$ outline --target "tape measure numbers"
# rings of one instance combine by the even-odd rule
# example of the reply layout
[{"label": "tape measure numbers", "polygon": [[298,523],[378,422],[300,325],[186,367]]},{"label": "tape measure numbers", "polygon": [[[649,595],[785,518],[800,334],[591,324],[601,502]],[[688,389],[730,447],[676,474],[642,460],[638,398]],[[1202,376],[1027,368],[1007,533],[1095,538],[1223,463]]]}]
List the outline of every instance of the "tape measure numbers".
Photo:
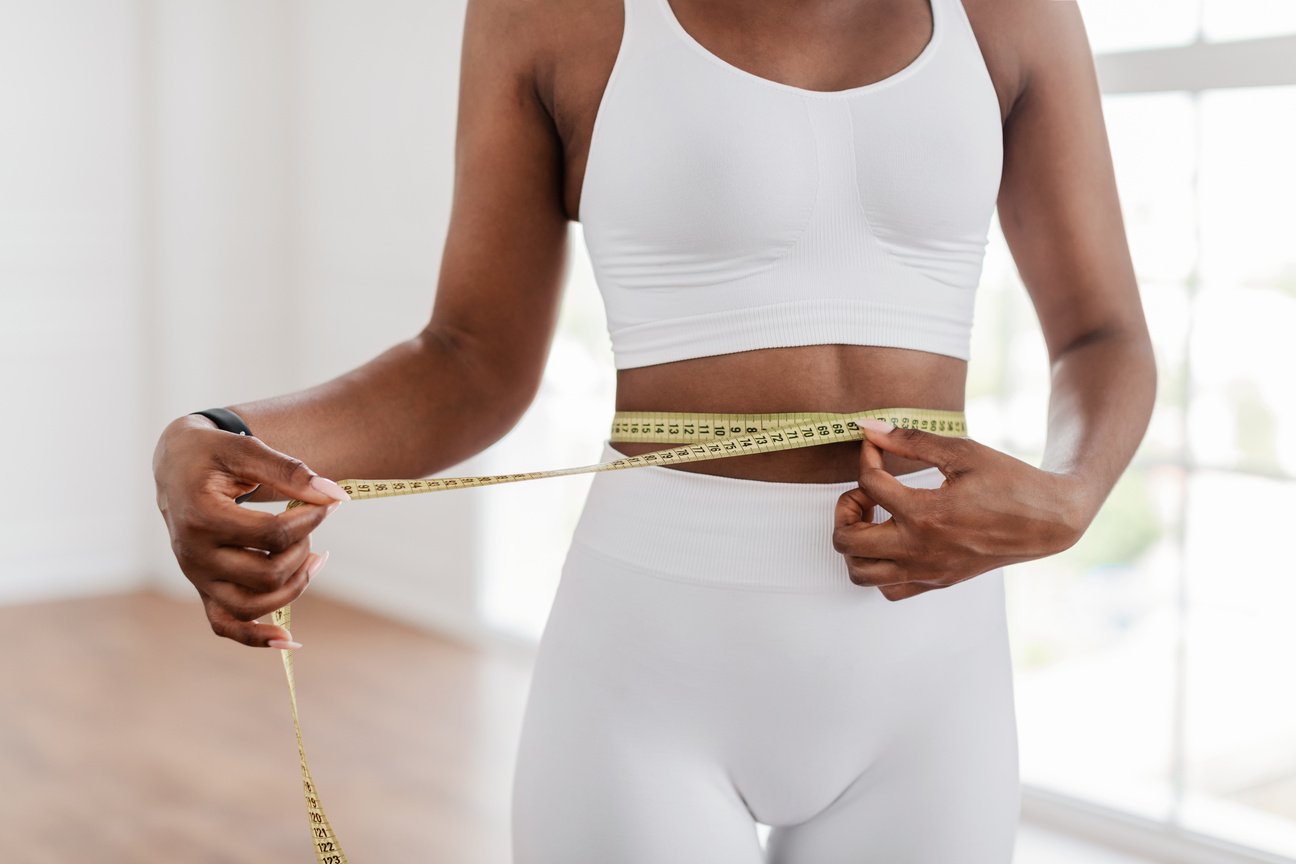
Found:
[{"label": "tape measure numbers", "polygon": [[[616,412],[609,437],[611,443],[659,443],[676,445],[648,453],[585,466],[523,473],[444,478],[337,481],[353,500],[359,500],[471,488],[546,478],[654,466],[664,466],[809,447],[838,442],[860,441],[865,436],[855,420],[867,418],[888,421],[900,428],[913,428],[944,435],[964,437],[968,432],[964,412],[934,409],[882,408],[850,413],[821,412],[749,414],[640,412]],[[280,649],[289,691],[305,799],[317,864],[349,864],[326,815],[310,773],[301,731],[291,649]],[[290,630],[291,606],[287,605],[273,612],[272,622]],[[285,510],[302,505],[302,500],[291,500]]]}]

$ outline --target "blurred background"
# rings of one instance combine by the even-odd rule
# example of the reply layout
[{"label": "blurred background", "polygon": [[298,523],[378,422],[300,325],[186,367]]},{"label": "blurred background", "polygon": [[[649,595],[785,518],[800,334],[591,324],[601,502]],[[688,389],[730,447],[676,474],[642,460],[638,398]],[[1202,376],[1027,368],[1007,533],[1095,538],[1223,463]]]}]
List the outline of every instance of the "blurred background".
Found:
[{"label": "blurred background", "polygon": [[[180,413],[298,390],[350,369],[422,328],[430,312],[449,211],[463,0],[0,0],[0,452],[5,453],[0,538],[0,855],[18,862],[310,859],[279,657],[216,639],[173,557],[152,497],[150,454],[161,427]],[[1291,542],[1296,506],[1296,397],[1291,350],[1296,320],[1296,4],[1285,0],[1079,0],[1097,58],[1122,205],[1160,368],[1159,400],[1147,439],[1083,541],[1062,555],[1009,569],[1009,596],[1024,796],[1019,862],[1296,862],[1296,571]],[[355,860],[507,861],[507,786],[528,671],[589,476],[343,507],[315,536],[332,561],[298,606],[298,675],[307,748],[334,825]],[[510,435],[451,474],[555,468],[596,461],[612,409],[613,368],[602,308],[575,223],[567,294],[540,396]],[[996,222],[976,311],[968,409],[973,437],[1032,462],[1042,453],[1049,374],[1042,336]]]}]

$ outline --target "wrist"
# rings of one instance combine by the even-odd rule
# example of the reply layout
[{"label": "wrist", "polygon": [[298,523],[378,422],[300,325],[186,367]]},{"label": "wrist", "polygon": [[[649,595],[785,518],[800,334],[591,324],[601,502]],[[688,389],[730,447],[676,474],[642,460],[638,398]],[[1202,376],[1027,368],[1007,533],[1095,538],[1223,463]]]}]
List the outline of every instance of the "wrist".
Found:
[{"label": "wrist", "polygon": [[168,425],[167,430],[169,431],[173,429],[178,430],[190,428],[219,429],[219,428],[213,420],[206,416],[201,414],[191,413],[176,418]]},{"label": "wrist", "polygon": [[253,437],[253,433],[243,418],[237,413],[227,408],[216,407],[195,412],[191,412],[191,416],[202,417],[209,421],[218,429],[239,435]]},{"label": "wrist", "polygon": [[162,458],[165,452],[179,436],[194,430],[209,430],[217,428],[213,421],[203,416],[190,414],[178,416],[169,422],[160,432],[155,447],[154,461],[156,466],[157,462]]},{"label": "wrist", "polygon": [[[178,434],[184,431],[199,429],[206,431],[222,431],[248,438],[254,437],[243,418],[226,408],[207,408],[202,411],[195,411],[171,421],[163,431],[157,447],[161,451],[163,442],[172,434]],[[261,489],[259,485],[235,498],[235,504],[242,504]],[[158,464],[157,456],[154,456],[154,465]]]},{"label": "wrist", "polygon": [[[240,415],[226,408],[210,408],[188,414],[184,419],[195,424],[236,435],[240,437],[254,437],[251,430]],[[260,489],[260,485],[256,485],[248,492],[235,497],[234,502],[240,504],[249,499]]]}]

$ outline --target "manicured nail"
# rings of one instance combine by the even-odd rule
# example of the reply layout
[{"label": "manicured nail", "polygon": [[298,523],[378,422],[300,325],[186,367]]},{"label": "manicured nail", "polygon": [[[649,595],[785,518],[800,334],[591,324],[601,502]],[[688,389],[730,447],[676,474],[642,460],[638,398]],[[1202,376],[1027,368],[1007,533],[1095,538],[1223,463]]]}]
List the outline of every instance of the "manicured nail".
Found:
[{"label": "manicured nail", "polygon": [[350,496],[335,482],[322,476],[316,475],[310,481],[310,485],[318,491],[338,501],[346,501],[350,500]]},{"label": "manicured nail", "polygon": [[326,506],[326,516],[330,514],[340,506],[341,501],[335,501],[331,504]]},{"label": "manicured nail", "polygon": [[316,574],[323,568],[329,556],[329,551],[326,551],[321,554],[317,555],[314,561],[308,566],[307,573],[308,580],[313,579]]},{"label": "manicured nail", "polygon": [[284,640],[269,640],[267,643],[268,647],[284,650],[299,649],[303,647],[302,644],[294,641]]},{"label": "manicured nail", "polygon": [[894,430],[895,426],[891,422],[869,418],[862,419],[857,419],[856,423],[862,428],[881,433],[888,433]]}]

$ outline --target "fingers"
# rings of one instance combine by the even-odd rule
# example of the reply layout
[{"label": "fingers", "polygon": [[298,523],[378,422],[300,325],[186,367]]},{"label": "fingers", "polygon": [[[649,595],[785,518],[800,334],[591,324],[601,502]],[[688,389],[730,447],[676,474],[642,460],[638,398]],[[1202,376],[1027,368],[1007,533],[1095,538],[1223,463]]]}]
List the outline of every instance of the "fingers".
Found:
[{"label": "fingers", "polygon": [[[858,483],[867,498],[894,513],[904,509],[907,493],[911,490],[898,481],[884,467],[882,451],[873,441],[866,437],[861,444],[859,478]],[[869,423],[877,424],[877,421],[860,421],[860,427],[867,430],[873,428]],[[871,435],[876,432],[867,432]]]},{"label": "fingers", "polygon": [[[273,449],[255,437],[234,435],[200,425],[172,423],[163,434],[153,456],[158,508],[167,524],[174,554],[183,572],[197,588],[214,633],[246,644],[262,646],[278,640],[291,641],[291,635],[281,626],[259,623],[255,619],[287,604],[300,594],[325,559],[309,552],[309,535],[347,494],[332,481],[319,476],[300,461]],[[276,515],[236,505],[234,496],[262,484],[306,504]]]},{"label": "fingers", "polygon": [[271,554],[260,550],[231,546],[222,546],[214,549],[205,575],[204,591],[215,583],[228,583],[248,592],[265,593],[277,590],[288,582],[310,555],[310,538],[304,538],[283,551]]},{"label": "fingers", "polygon": [[266,592],[253,592],[229,582],[219,581],[209,582],[204,592],[233,617],[241,621],[251,621],[269,613],[291,602],[305,590],[310,580],[324,564],[324,556],[312,552],[279,588]]},{"label": "fingers", "polygon": [[290,632],[278,625],[255,622],[244,622],[235,618],[209,597],[202,595],[203,603],[211,628],[216,635],[253,647],[274,647],[270,643],[286,643],[296,645]]},{"label": "fingers", "polygon": [[880,505],[892,514],[903,514],[918,505],[918,491],[903,484],[883,468],[861,467],[858,484],[865,496]]},{"label": "fingers", "polygon": [[849,578],[855,585],[878,587],[903,583],[909,578],[903,568],[895,561],[883,560],[847,555],[845,557]]},{"label": "fingers", "polygon": [[884,470],[884,465],[882,452],[877,445],[866,437],[861,443],[860,462],[861,473],[865,470]]},{"label": "fingers", "polygon": [[894,561],[903,561],[908,559],[907,549],[900,535],[900,526],[891,518],[882,523],[861,522],[840,526],[834,529],[832,542],[835,550],[843,555],[867,559],[886,559]]},{"label": "fingers", "polygon": [[242,479],[268,486],[290,497],[309,503],[326,505],[335,501],[349,500],[347,493],[333,481],[316,474],[300,460],[273,449],[257,438],[242,436],[230,441],[230,447],[221,457],[229,471]]},{"label": "fingers", "polygon": [[848,490],[839,496],[834,509],[834,529],[841,529],[847,528],[861,522],[869,524],[873,522],[875,503],[860,489],[856,488]]},{"label": "fingers", "polygon": [[221,544],[264,550],[270,553],[284,552],[312,533],[341,502],[331,502],[326,505],[305,505],[275,514],[236,506],[223,506],[206,514],[206,524],[201,527]]},{"label": "fingers", "polygon": [[267,591],[280,587],[302,562],[309,551],[309,535],[336,506],[305,505],[277,515],[240,507],[228,500],[212,505],[209,500],[196,507],[173,527],[173,550],[184,574],[203,592],[212,581],[227,581],[253,591]]},{"label": "fingers", "polygon": [[893,513],[904,511],[906,494],[911,491],[884,469],[881,450],[867,436],[861,445],[859,488],[849,490],[840,496],[835,507],[833,545],[845,558],[849,577],[854,584],[881,588],[886,598],[894,600],[927,590],[908,582],[908,572],[900,562],[906,560],[906,550],[900,536],[900,527],[893,517],[879,524],[873,522],[878,503]]},{"label": "fingers", "polygon": [[912,490],[902,484],[883,468],[882,452],[866,439],[861,446],[859,488],[848,490],[839,497],[834,509],[834,547],[840,553],[872,558],[893,558],[903,551],[897,535],[897,527],[894,520],[888,520],[879,525],[874,523],[875,504],[880,504],[893,513],[906,509],[906,497]]},{"label": "fingers", "polygon": [[937,588],[944,587],[939,583],[914,579],[912,574],[895,561],[858,558],[846,556],[849,579],[856,585],[878,588],[886,599],[893,601],[913,596]]},{"label": "fingers", "polygon": [[[920,541],[941,526],[941,516],[932,490],[907,486],[883,468],[883,451],[936,465],[948,480],[971,469],[973,443],[970,439],[954,438],[920,430],[894,427],[891,423],[860,417],[856,422],[866,434],[861,445],[858,487],[840,495],[835,509],[833,545],[844,556],[851,581],[859,585],[877,587],[888,600],[899,600],[943,586],[942,579],[930,576],[928,554],[916,555],[912,550],[926,548]],[[873,523],[877,505],[893,515],[880,523]],[[926,580],[914,577],[925,573],[930,577]]]},{"label": "fingers", "polygon": [[269,647],[271,641],[292,641],[291,633],[275,624],[263,624],[255,620],[295,600],[324,565],[327,556],[312,553],[284,584],[281,588],[274,592],[253,594],[229,583],[213,582],[201,593],[205,609],[214,634],[254,647]]},{"label": "fingers", "polygon": [[880,592],[887,600],[896,601],[917,595],[941,586],[922,583],[909,582],[904,584],[879,587]]},{"label": "fingers", "polygon": [[906,458],[930,463],[937,466],[948,478],[965,470],[968,452],[971,443],[970,439],[948,436],[911,428],[898,428],[887,422],[860,417],[856,422],[865,433],[865,440],[884,450]]}]

